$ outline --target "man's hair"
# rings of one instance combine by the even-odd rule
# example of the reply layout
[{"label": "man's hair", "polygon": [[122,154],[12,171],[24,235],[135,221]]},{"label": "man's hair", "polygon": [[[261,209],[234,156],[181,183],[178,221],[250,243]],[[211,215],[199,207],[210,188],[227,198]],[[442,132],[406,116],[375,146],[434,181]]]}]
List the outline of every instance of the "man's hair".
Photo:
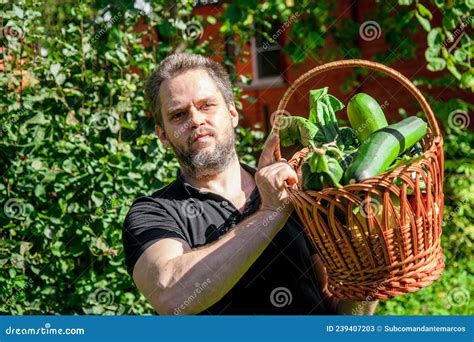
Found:
[{"label": "man's hair", "polygon": [[145,97],[157,124],[163,127],[163,123],[161,110],[160,93],[160,87],[163,82],[171,79],[189,70],[203,70],[207,72],[209,76],[213,79],[222,95],[227,105],[234,99],[228,74],[225,70],[219,63],[209,58],[199,55],[184,53],[173,54],[165,58],[155,69],[147,81],[145,91]]}]

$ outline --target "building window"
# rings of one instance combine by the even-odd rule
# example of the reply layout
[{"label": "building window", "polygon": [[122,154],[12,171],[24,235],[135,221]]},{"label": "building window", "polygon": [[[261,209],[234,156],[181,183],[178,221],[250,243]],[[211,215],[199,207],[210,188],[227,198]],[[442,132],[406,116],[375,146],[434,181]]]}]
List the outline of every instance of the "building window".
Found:
[{"label": "building window", "polygon": [[213,5],[219,3],[219,0],[193,0],[193,6],[197,6],[204,5],[212,4]]},{"label": "building window", "polygon": [[[251,38],[251,54],[253,70],[253,77],[252,86],[278,86],[284,83],[283,75],[282,50],[278,40],[282,37],[278,37],[276,41],[267,39],[264,35],[261,34],[261,27],[258,27],[256,35]],[[273,32],[267,32],[270,37],[272,37]],[[276,24],[271,27],[280,27]]]}]

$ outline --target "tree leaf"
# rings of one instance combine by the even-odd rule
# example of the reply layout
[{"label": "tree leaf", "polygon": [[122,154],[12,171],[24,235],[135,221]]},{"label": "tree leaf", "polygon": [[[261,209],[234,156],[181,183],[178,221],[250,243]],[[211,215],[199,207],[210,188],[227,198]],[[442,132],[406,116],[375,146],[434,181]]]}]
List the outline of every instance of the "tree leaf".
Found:
[{"label": "tree leaf", "polygon": [[427,69],[434,72],[437,71],[443,70],[446,66],[446,61],[442,58],[432,58],[429,62]]},{"label": "tree leaf", "polygon": [[57,63],[55,63],[50,66],[50,70],[53,76],[56,77],[58,73],[61,68],[61,64]]},{"label": "tree leaf", "polygon": [[440,47],[440,43],[441,45],[443,41],[442,34],[442,29],[438,27],[436,28],[434,28],[428,33],[427,40],[429,46],[435,48],[436,46],[439,50]]},{"label": "tree leaf", "polygon": [[215,17],[211,16],[207,16],[207,18],[206,19],[208,23],[212,25],[216,24],[217,21]]},{"label": "tree leaf", "polygon": [[463,88],[467,89],[471,88],[471,90],[474,86],[474,75],[471,73],[464,73],[461,78],[461,84]]},{"label": "tree leaf", "polygon": [[100,207],[103,203],[105,197],[103,193],[95,191],[93,191],[91,197],[91,198],[94,203],[96,207]]},{"label": "tree leaf", "polygon": [[468,60],[468,53],[465,51],[461,49],[456,49],[454,53],[454,58],[455,58],[457,62],[462,63]]},{"label": "tree leaf", "polygon": [[453,60],[448,60],[447,63],[447,68],[456,78],[456,79],[460,80],[462,76],[460,72],[457,69],[455,65],[452,61]]},{"label": "tree leaf", "polygon": [[420,3],[418,3],[417,6],[419,12],[423,17],[427,17],[431,20],[433,19],[431,11],[426,8],[425,6]]},{"label": "tree leaf", "polygon": [[429,32],[431,29],[431,25],[429,20],[423,17],[418,13],[414,14],[424,29]]},{"label": "tree leaf", "polygon": [[42,184],[37,184],[35,188],[34,193],[36,197],[40,197],[44,195],[46,193],[45,188]]},{"label": "tree leaf", "polygon": [[65,74],[62,73],[58,74],[55,78],[55,79],[58,85],[62,85],[66,79],[66,78]]}]

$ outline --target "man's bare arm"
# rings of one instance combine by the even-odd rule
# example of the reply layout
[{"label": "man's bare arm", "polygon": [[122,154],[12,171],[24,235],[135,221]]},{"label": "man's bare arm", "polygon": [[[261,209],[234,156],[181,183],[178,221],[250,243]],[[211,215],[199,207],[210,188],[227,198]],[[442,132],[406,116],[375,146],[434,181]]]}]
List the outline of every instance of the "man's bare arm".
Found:
[{"label": "man's bare arm", "polygon": [[[164,239],[159,241],[146,250],[139,259],[135,267],[133,277],[139,289],[160,314],[193,314],[198,313],[213,305],[227,293],[237,282],[261,254],[288,219],[288,215],[265,210],[261,210],[243,221],[215,242],[192,251],[184,241],[177,239]],[[199,287],[199,294],[195,293]]]},{"label": "man's bare arm", "polygon": [[144,252],[135,265],[133,276],[138,288],[147,298],[160,314],[191,314],[198,313],[213,305],[231,289],[261,254],[289,218],[293,207],[286,189],[286,185],[295,186],[298,176],[286,161],[276,161],[273,154],[279,143],[278,135],[270,135],[265,144],[260,159],[255,179],[261,198],[261,207],[256,213],[240,223],[218,240],[206,246],[193,250],[185,242],[178,239],[164,239],[155,243]]}]

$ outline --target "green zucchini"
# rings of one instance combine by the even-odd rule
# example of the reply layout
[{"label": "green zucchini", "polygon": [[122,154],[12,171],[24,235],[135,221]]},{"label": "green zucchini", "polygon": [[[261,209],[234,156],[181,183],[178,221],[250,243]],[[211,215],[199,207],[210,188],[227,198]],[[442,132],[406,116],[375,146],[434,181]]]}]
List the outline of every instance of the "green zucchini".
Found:
[{"label": "green zucchini", "polygon": [[426,135],[427,127],[426,122],[417,117],[408,117],[400,122],[390,125],[373,133],[362,143],[356,156],[344,175],[345,184],[359,182],[378,175],[386,171],[399,155],[417,143],[422,137]]},{"label": "green zucchini", "polygon": [[372,133],[389,125],[388,124],[382,109],[375,99],[373,99],[370,95],[363,93],[359,93],[352,97],[347,106],[347,112],[350,123],[357,137],[362,144],[369,136]]}]

